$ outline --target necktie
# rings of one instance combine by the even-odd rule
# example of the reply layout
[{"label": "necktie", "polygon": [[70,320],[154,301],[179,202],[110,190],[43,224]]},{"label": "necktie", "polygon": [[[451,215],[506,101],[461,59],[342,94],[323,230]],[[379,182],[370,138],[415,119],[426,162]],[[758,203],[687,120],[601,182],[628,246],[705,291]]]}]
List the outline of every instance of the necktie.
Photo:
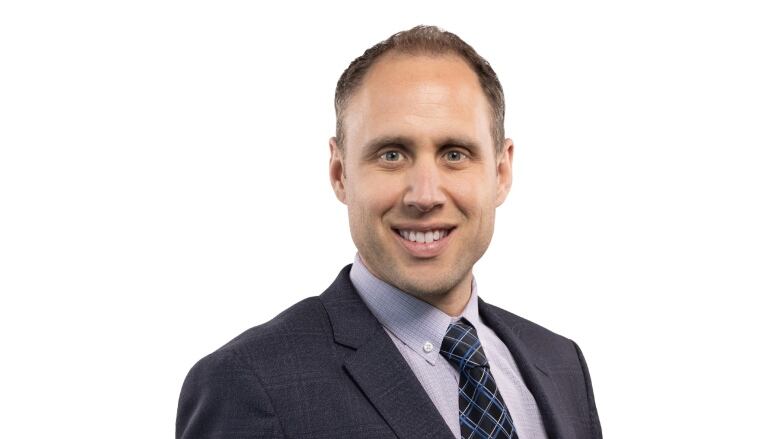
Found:
[{"label": "necktie", "polygon": [[468,321],[461,319],[449,326],[441,346],[441,353],[459,372],[459,417],[462,439],[479,439],[518,438],[513,422],[489,369],[488,363],[475,329]]}]

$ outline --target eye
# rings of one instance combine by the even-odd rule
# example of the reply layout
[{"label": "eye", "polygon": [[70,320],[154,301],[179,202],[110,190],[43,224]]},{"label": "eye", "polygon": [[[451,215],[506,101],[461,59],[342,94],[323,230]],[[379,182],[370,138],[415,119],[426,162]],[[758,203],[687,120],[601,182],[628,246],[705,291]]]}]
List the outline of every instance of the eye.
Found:
[{"label": "eye", "polygon": [[457,162],[461,161],[465,158],[464,154],[460,151],[454,150],[450,151],[448,151],[445,156],[447,160],[453,162]]},{"label": "eye", "polygon": [[387,151],[383,153],[380,156],[383,160],[392,162],[397,161],[401,159],[401,155],[399,151]]}]

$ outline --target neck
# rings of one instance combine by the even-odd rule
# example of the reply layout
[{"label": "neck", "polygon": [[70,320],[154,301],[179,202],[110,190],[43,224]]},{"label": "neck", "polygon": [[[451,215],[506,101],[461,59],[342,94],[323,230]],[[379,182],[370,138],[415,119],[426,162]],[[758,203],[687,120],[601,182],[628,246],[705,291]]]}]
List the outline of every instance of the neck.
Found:
[{"label": "neck", "polygon": [[426,294],[411,294],[419,299],[426,302],[452,317],[458,316],[462,314],[471,297],[472,289],[472,281],[473,275],[470,271],[464,278],[449,291],[444,293]]}]

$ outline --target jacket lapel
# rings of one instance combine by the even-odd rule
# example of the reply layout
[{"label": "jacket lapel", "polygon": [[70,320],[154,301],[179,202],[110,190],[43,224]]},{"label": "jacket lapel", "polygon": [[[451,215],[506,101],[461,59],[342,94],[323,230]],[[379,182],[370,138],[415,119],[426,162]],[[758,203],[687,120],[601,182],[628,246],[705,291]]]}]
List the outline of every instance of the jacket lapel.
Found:
[{"label": "jacket lapel", "polygon": [[557,390],[547,371],[542,359],[534,357],[533,353],[524,342],[522,332],[513,326],[496,312],[496,308],[479,299],[479,312],[486,323],[495,332],[508,348],[516,362],[523,379],[536,400],[549,439],[567,439],[575,437],[571,425],[563,422],[560,415],[561,409],[557,406],[555,397]]},{"label": "jacket lapel", "polygon": [[341,272],[335,281],[320,297],[330,318],[335,342],[355,350],[345,356],[344,366],[348,373],[399,438],[404,439],[430,438],[435,439],[452,439],[452,433],[401,354],[377,320],[359,297],[348,277],[351,265],[347,265]]},{"label": "jacket lapel", "polygon": [[452,433],[397,349],[384,330],[380,329],[367,338],[367,342],[345,361],[346,369],[400,439],[431,438],[452,439]]}]

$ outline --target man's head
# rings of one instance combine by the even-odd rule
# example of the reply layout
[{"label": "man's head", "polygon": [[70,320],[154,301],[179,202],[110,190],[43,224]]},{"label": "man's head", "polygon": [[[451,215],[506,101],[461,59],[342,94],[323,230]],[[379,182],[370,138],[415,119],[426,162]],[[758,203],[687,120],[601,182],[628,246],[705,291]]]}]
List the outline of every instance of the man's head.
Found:
[{"label": "man's head", "polygon": [[[337,197],[348,206],[351,233],[363,262],[374,275],[399,288],[441,308],[458,310],[469,296],[472,266],[486,251],[493,233],[495,208],[503,202],[511,185],[512,141],[503,137],[503,97],[497,78],[484,59],[475,67],[473,59],[482,59],[456,36],[431,27],[417,27],[396,35],[367,51],[362,58],[372,57],[370,62],[354,61],[339,81],[336,103],[338,121],[337,136],[331,139],[330,179]],[[477,71],[490,73],[495,86],[487,87]],[[356,63],[363,64],[361,73],[350,78],[350,71]],[[388,49],[384,47],[399,41],[405,44]],[[450,49],[455,39],[459,49]],[[373,56],[371,51],[381,51],[381,55]]]}]

